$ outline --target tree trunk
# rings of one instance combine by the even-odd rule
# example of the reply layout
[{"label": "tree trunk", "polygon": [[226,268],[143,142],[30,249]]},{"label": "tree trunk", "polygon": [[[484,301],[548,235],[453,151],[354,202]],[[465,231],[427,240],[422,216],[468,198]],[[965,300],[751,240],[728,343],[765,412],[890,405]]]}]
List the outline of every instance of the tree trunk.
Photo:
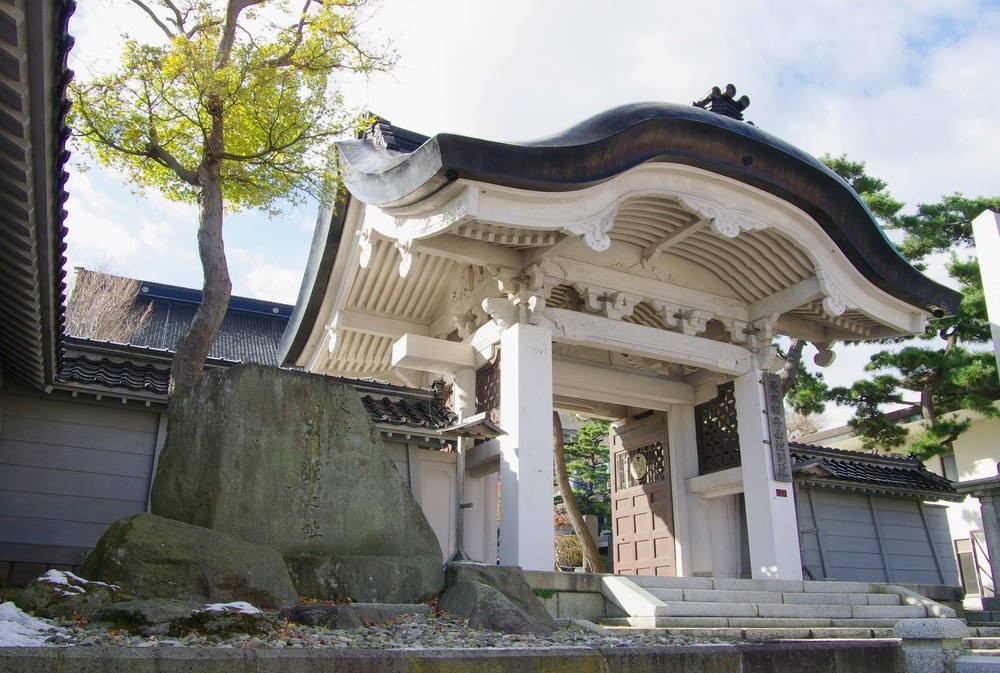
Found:
[{"label": "tree trunk", "polygon": [[201,189],[198,196],[199,214],[198,245],[204,280],[202,301],[195,314],[189,332],[178,340],[171,369],[170,397],[180,395],[194,384],[201,373],[206,359],[227,310],[232,287],[225,254],[222,234],[224,215],[221,169],[221,158],[223,150],[223,119],[221,102],[208,106],[212,117],[211,128],[206,143],[206,149],[198,174]]},{"label": "tree trunk", "polygon": [[554,450],[554,467],[559,491],[567,510],[574,529],[581,543],[584,562],[584,570],[588,572],[606,572],[606,567],[595,540],[585,522],[575,498],[569,480],[566,465],[562,426],[558,413],[553,410]]},{"label": "tree trunk", "polygon": [[786,361],[779,373],[779,377],[781,384],[782,395],[786,396],[794,384],[801,365],[802,352],[806,342],[802,339],[793,339],[790,344],[786,357]]}]

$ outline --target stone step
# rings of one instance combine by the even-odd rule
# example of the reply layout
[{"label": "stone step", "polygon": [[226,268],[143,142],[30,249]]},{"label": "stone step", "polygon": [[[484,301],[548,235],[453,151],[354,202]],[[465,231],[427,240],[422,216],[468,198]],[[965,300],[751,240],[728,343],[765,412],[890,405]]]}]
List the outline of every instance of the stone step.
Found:
[{"label": "stone step", "polygon": [[998,664],[995,657],[978,655],[967,655],[959,656],[955,662],[955,669],[956,673],[996,673],[998,669]]},{"label": "stone step", "polygon": [[970,637],[980,637],[989,638],[991,637],[1000,638],[1000,626],[978,625],[970,623],[969,626],[969,631]]},{"label": "stone step", "polygon": [[893,638],[892,627],[871,628],[851,627],[776,627],[770,628],[752,627],[748,628],[730,627],[711,628],[693,627],[670,627],[646,629],[626,627],[611,627],[606,630],[613,635],[633,633],[652,633],[683,636],[694,638],[713,638],[725,640],[756,641],[815,639],[854,639]]},{"label": "stone step", "polygon": [[965,613],[965,618],[969,624],[1000,624],[1000,611],[981,611],[967,610]]},{"label": "stone step", "polygon": [[847,593],[877,593],[876,585],[864,582],[814,581],[721,578],[648,576],[623,576],[646,590],[655,589],[690,589],[742,591],[794,592],[842,594]]},{"label": "stone step", "polygon": [[820,605],[841,605],[845,606],[860,605],[899,606],[901,598],[896,594],[849,593],[835,594],[822,593],[749,591],[708,589],[645,588],[649,594],[666,603],[684,601],[703,602],[734,603]]},{"label": "stone step", "polygon": [[820,619],[891,619],[922,618],[928,616],[924,606],[897,605],[892,606],[874,605],[813,605],[774,603],[712,602],[702,601],[683,601],[657,605],[653,614],[657,617],[742,617]]},{"label": "stone step", "polygon": [[609,626],[667,629],[687,628],[708,629],[724,628],[797,629],[825,629],[836,628],[859,629],[891,629],[895,626],[897,619],[843,619],[797,618],[729,617],[691,616],[660,616],[652,617],[609,618],[602,621],[602,625]]},{"label": "stone step", "polygon": [[989,637],[973,636],[963,639],[963,642],[967,648],[971,649],[997,651],[1000,655],[1000,637]]}]

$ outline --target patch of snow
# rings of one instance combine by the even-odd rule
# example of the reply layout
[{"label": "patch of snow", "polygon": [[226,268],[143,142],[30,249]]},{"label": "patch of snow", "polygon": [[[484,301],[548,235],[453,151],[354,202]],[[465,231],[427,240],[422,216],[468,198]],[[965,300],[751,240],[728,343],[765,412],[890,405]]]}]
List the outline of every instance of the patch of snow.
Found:
[{"label": "patch of snow", "polygon": [[87,580],[69,571],[63,571],[51,569],[36,580],[40,582],[57,585],[65,588],[64,595],[69,595],[72,593],[86,593],[88,586],[98,586],[107,587],[113,590],[119,590],[118,585],[111,585],[103,582]]},{"label": "patch of snow", "polygon": [[53,628],[51,623],[31,616],[23,612],[12,602],[0,603],[0,647],[46,647],[51,645],[45,641]]},{"label": "patch of snow", "polygon": [[256,615],[263,614],[262,611],[251,604],[243,601],[235,601],[237,602],[211,604],[207,605],[198,612],[234,612],[247,615]]}]

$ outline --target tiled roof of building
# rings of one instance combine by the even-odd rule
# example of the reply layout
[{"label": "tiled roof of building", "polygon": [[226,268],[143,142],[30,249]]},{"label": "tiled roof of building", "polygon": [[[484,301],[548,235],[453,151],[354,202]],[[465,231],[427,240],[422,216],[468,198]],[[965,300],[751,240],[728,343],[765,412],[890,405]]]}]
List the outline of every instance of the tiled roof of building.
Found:
[{"label": "tiled roof of building", "polygon": [[[134,395],[150,401],[165,402],[169,381],[169,371],[173,354],[171,350],[147,345],[124,344],[73,337],[64,338],[66,351],[57,381],[63,384],[87,388],[94,392],[100,391],[112,394]],[[355,388],[372,421],[383,426],[397,426],[432,432],[454,425],[457,417],[433,391],[402,387],[377,382],[342,378],[334,379]],[[205,365],[212,368],[233,366],[240,363],[232,359],[210,358]],[[273,344],[268,355],[273,359],[275,350]]]},{"label": "tiled roof of building", "polygon": [[435,397],[431,396],[425,399],[417,399],[405,392],[403,394],[374,396],[370,394],[362,395],[362,401],[373,422],[433,429],[441,429],[454,424],[458,417]]},{"label": "tiled roof of building", "polygon": [[916,457],[891,454],[876,454],[829,448],[792,442],[790,446],[793,465],[799,483],[816,487],[877,493],[885,495],[911,497],[916,494],[946,500],[962,500],[965,496],[958,495],[950,481],[927,470]]},{"label": "tiled roof of building", "polygon": [[[292,310],[291,305],[233,296],[230,300],[228,309],[216,338],[209,352],[209,357],[242,362],[251,362],[268,365],[277,365],[276,350]],[[201,291],[142,280],[136,304],[141,307],[148,305],[152,307],[149,320],[142,330],[129,339],[130,343],[172,351],[178,338],[187,333],[201,299]]]},{"label": "tiled roof of building", "polygon": [[65,203],[67,174],[64,167],[69,154],[65,146],[69,133],[65,121],[69,106],[65,91],[71,75],[66,63],[73,41],[67,32],[68,20],[76,6],[72,0],[11,0],[0,4],[0,73],[3,104],[0,108],[0,377],[42,389],[52,383],[58,366],[60,338],[64,324]]}]

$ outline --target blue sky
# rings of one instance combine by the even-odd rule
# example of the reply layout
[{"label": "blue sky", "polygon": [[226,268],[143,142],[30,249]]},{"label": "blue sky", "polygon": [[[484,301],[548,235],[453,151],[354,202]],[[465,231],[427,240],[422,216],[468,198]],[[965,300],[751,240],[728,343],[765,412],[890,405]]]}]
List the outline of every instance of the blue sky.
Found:
[{"label": "blue sky", "polygon": [[[401,59],[392,74],[342,83],[349,103],[422,133],[452,132],[496,140],[525,140],[553,134],[614,105],[649,100],[686,103],[701,97],[711,86],[732,83],[752,100],[746,116],[762,128],[815,155],[844,153],[866,162],[871,173],[888,181],[894,195],[912,206],[958,190],[970,196],[1000,194],[1000,123],[1000,88],[995,85],[1000,63],[1000,2],[970,0],[895,0],[886,4],[860,0],[705,0],[699,3],[577,0],[387,0],[365,27],[375,39],[392,39]],[[116,174],[94,167],[85,172],[74,169],[69,185],[69,264],[95,268],[101,264],[124,275],[194,287],[201,285],[195,245],[195,211],[151,193],[141,197]],[[291,303],[296,297],[316,215],[316,205],[307,204],[273,219],[248,212],[227,217],[225,236],[235,293]],[[82,73],[114,54],[118,30],[142,35],[145,19],[127,0],[83,0],[69,28],[78,39],[69,64]],[[836,383],[853,380],[864,357],[848,352],[828,375]]]}]

